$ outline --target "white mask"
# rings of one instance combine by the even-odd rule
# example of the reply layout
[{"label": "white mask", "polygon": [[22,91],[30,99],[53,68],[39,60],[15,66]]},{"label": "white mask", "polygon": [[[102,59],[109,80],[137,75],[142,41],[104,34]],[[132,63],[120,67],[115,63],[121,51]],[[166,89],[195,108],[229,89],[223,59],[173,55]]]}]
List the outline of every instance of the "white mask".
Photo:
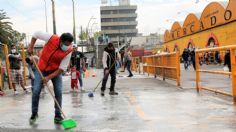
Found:
[{"label": "white mask", "polygon": [[12,49],[12,51],[11,49],[12,53],[16,53],[16,49]]}]

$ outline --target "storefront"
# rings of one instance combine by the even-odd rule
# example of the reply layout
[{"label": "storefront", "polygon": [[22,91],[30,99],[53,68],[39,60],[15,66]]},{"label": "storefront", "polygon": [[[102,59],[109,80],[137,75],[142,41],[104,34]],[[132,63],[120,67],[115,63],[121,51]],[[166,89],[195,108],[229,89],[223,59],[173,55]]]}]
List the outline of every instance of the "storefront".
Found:
[{"label": "storefront", "polygon": [[185,48],[189,48],[190,50],[193,48],[203,48],[223,46],[236,44],[236,0],[229,0],[229,3],[223,3],[213,2],[208,5],[203,11],[200,16],[190,13],[186,18],[182,26],[179,22],[175,22],[170,30],[165,31],[164,38],[164,46],[166,51],[172,52],[178,50],[182,53]]}]

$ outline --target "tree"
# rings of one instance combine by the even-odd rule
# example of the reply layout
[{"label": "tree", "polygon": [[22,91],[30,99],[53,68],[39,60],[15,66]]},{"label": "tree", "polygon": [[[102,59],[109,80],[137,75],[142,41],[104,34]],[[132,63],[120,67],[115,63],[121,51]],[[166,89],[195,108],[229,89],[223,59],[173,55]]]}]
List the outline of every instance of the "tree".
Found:
[{"label": "tree", "polygon": [[9,22],[9,19],[11,18],[7,17],[6,12],[5,12],[2,10],[0,10],[0,41],[1,43],[10,44],[15,43],[15,44],[23,40],[26,36],[24,33],[22,34],[17,31],[13,29],[12,28],[12,24],[13,23]]},{"label": "tree", "polygon": [[81,25],[81,31],[79,35],[80,40],[87,40],[88,33],[85,31],[84,32]]},{"label": "tree", "polygon": [[97,32],[94,33],[94,38],[97,38],[102,35],[101,31]]},{"label": "tree", "polygon": [[7,43],[9,39],[10,34],[11,35],[12,28],[11,24],[12,26],[12,23],[7,21],[9,18],[10,20],[10,18],[6,16],[6,12],[5,12],[2,10],[0,10],[0,42],[5,43]]}]

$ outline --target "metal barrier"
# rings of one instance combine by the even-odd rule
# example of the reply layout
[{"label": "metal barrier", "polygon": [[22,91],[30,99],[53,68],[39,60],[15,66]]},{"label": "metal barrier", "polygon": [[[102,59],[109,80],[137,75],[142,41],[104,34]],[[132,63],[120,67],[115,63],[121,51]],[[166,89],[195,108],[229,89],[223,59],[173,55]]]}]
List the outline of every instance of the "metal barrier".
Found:
[{"label": "metal barrier", "polygon": [[23,71],[23,78],[24,84],[26,87],[26,62],[25,58],[26,58],[24,46],[23,44],[20,45],[22,57]]},{"label": "metal barrier", "polygon": [[176,80],[178,86],[180,86],[180,60],[179,56],[180,56],[179,52],[175,52],[173,53],[167,53],[159,55],[145,56],[142,58],[143,66],[143,73],[148,73],[148,75],[151,74],[155,76],[155,77],[158,76],[164,77],[163,78],[164,81],[166,78]]},{"label": "metal barrier", "polygon": [[141,71],[140,67],[141,61],[140,57],[132,57],[132,70],[136,72],[139,72],[140,75]]},{"label": "metal barrier", "polygon": [[[196,89],[199,93],[201,89],[202,90],[205,90],[221,94],[229,96],[232,96],[235,102],[236,102],[236,76],[235,78],[236,73],[236,69],[235,54],[236,45],[231,45],[233,46],[228,46],[212,48],[203,49],[197,50],[195,51],[196,69]],[[232,72],[219,71],[207,70],[201,70],[200,68],[199,59],[199,55],[205,52],[223,51],[225,51],[226,50],[230,50],[230,56],[231,66]],[[200,74],[201,72],[205,73],[214,74],[228,75],[232,75],[232,93],[220,90],[218,90],[215,88],[211,88],[203,86],[200,86]]]},{"label": "metal barrier", "polygon": [[6,65],[6,66],[8,81],[9,89],[12,89],[13,87],[11,79],[11,75],[10,66],[8,55],[8,48],[6,44],[2,45],[4,46],[4,50]]},{"label": "metal barrier", "polygon": [[4,90],[3,89],[3,84],[2,71],[2,60],[0,58],[0,91]]}]

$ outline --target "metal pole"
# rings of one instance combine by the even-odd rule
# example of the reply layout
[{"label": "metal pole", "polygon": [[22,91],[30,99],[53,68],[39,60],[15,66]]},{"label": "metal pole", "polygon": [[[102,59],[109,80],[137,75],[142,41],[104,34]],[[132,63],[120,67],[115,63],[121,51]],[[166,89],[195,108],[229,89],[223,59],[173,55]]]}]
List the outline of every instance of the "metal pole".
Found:
[{"label": "metal pole", "polygon": [[47,17],[47,7],[46,0],[44,0],[45,6],[45,12],[46,24],[46,32],[48,32]]},{"label": "metal pole", "polygon": [[86,28],[87,37],[86,35],[87,41],[88,42],[89,37],[89,33],[88,29],[89,31],[89,26],[92,19],[97,19],[93,17],[95,16],[92,16],[89,21]]},{"label": "metal pole", "polygon": [[75,45],[76,43],[76,30],[75,27],[76,29],[75,22],[75,13],[74,0],[72,0],[73,12],[73,29],[74,41]]},{"label": "metal pole", "polygon": [[53,33],[56,34],[56,26],[55,13],[55,4],[54,0],[51,0],[52,4],[52,8],[53,22]]}]

